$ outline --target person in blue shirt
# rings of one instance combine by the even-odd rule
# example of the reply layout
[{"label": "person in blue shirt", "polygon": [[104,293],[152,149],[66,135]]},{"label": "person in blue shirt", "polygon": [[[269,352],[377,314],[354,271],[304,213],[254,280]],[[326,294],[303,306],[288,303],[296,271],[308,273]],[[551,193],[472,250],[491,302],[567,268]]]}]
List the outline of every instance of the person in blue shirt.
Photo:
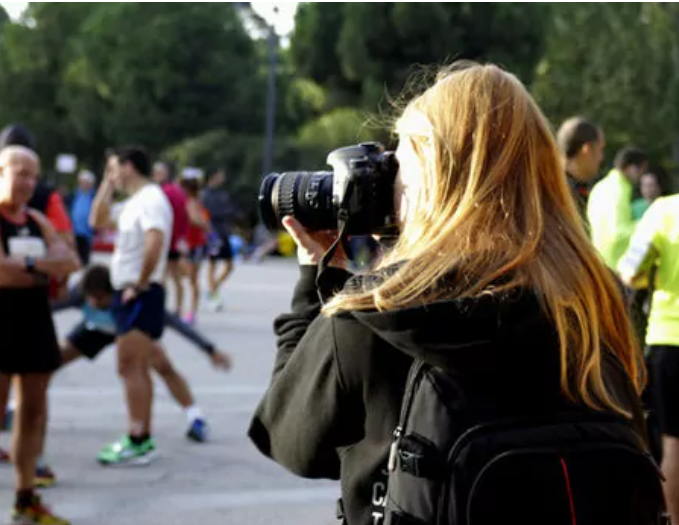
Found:
[{"label": "person in blue shirt", "polygon": [[[91,360],[95,359],[104,349],[115,342],[115,324],[111,310],[113,299],[113,288],[111,284],[109,270],[104,266],[96,265],[89,268],[84,275],[80,285],[71,289],[67,299],[53,302],[52,311],[56,313],[71,308],[82,308],[83,318],[70,332],[62,349],[62,367],[84,356]],[[174,368],[162,346],[157,343],[152,358],[153,368],[163,379],[174,398],[187,412],[191,424],[187,436],[197,441],[203,441],[207,433],[197,431],[195,422],[203,419],[194,402],[193,397],[185,380]],[[228,354],[218,351],[214,344],[174,314],[165,311],[165,325],[175,330],[206,353],[216,368],[228,370],[232,364]],[[202,430],[206,428],[202,420]]]},{"label": "person in blue shirt", "polygon": [[[52,311],[55,313],[73,308],[82,308],[83,318],[68,334],[61,350],[61,368],[83,357],[93,360],[106,348],[115,342],[115,325],[111,310],[113,299],[113,289],[108,268],[100,265],[94,265],[87,269],[79,285],[70,289],[67,299],[52,302]],[[161,345],[156,343],[152,357],[152,367],[165,383],[173,397],[186,413],[189,426],[186,438],[199,442],[206,441],[208,433],[208,426],[200,409],[196,404],[188,384],[175,368]],[[165,311],[165,324],[193,343],[207,355],[215,368],[226,370],[231,368],[231,359],[229,355],[216,349],[214,344],[174,314]],[[49,467],[43,466],[40,475],[35,478],[41,487],[54,485],[56,477]]]},{"label": "person in blue shirt", "polygon": [[71,216],[75,237],[77,249],[82,265],[86,266],[89,264],[94,233],[89,223],[89,218],[94,196],[95,177],[90,171],[81,171],[78,176],[78,188],[73,197],[71,208]]}]

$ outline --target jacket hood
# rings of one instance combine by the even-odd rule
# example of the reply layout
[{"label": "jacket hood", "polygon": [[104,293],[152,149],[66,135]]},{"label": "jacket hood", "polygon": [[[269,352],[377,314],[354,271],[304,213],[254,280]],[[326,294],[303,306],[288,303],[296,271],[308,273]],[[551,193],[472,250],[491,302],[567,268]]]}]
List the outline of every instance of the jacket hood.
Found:
[{"label": "jacket hood", "polygon": [[[373,310],[367,311],[353,311],[349,314],[390,345],[414,358],[420,358],[434,365],[446,368],[457,368],[458,362],[473,354],[475,361],[487,351],[495,351],[499,348],[518,343],[524,348],[531,346],[548,344],[552,345],[557,341],[555,328],[543,308],[537,295],[529,290],[515,290],[496,294],[486,294],[476,298],[441,300],[424,305],[383,312]],[[352,278],[350,286],[366,286],[366,280],[375,280],[374,276]]]},{"label": "jacket hood", "polygon": [[[521,405],[536,408],[554,406],[572,407],[571,402],[563,396],[561,388],[559,338],[553,321],[545,311],[540,297],[532,290],[518,289],[510,292],[483,295],[474,299],[443,300],[424,305],[384,312],[372,311],[352,311],[347,313],[392,347],[413,358],[418,358],[455,376],[467,399],[474,399],[477,407],[485,407],[492,411],[497,410],[500,403],[515,407]],[[636,426],[645,436],[645,426],[637,395],[630,379],[617,357],[611,352],[602,350],[604,379],[610,394],[619,404],[633,414]],[[375,282],[375,275],[350,279],[348,286],[363,286]]]}]

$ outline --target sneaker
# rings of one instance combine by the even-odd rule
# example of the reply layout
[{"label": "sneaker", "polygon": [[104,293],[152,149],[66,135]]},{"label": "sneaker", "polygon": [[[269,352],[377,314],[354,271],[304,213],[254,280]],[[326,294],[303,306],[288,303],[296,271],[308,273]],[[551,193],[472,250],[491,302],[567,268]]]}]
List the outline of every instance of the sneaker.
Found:
[{"label": "sneaker", "polygon": [[11,458],[9,452],[4,449],[0,448],[0,463],[11,463]]},{"label": "sneaker", "polygon": [[214,293],[209,295],[209,308],[215,312],[223,311],[224,305],[218,293]]},{"label": "sneaker", "polygon": [[191,424],[187,432],[187,438],[196,442],[204,442],[207,440],[209,427],[206,421],[197,417]]},{"label": "sneaker", "polygon": [[35,477],[34,484],[36,488],[46,488],[53,487],[56,483],[56,476],[49,466],[42,465],[36,467]]},{"label": "sneaker", "polygon": [[106,446],[101,450],[97,456],[97,461],[103,465],[116,465],[120,466],[129,465],[146,465],[150,463],[155,455],[156,447],[153,439],[149,439],[139,445],[135,445],[128,436],[124,436],[119,441]]},{"label": "sneaker", "polygon": [[194,326],[196,322],[196,317],[194,313],[189,313],[184,316],[183,320],[186,324],[190,326]]},{"label": "sneaker", "polygon": [[10,525],[70,525],[70,522],[53,514],[48,507],[42,504],[40,497],[36,495],[30,507],[20,509],[14,508],[11,518]]}]

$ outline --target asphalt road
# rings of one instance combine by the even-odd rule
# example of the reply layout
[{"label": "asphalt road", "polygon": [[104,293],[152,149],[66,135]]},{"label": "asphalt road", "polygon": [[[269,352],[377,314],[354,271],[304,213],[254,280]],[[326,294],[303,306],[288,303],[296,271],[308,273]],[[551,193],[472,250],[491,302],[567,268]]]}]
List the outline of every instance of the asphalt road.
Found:
[{"label": "asphalt road", "polygon": [[[275,350],[272,323],[274,316],[287,308],[298,271],[293,261],[272,259],[260,265],[239,265],[224,290],[225,312],[213,313],[203,308],[197,324],[210,337],[233,356],[236,367],[228,374],[213,370],[204,355],[174,333],[167,331],[163,341],[173,361],[187,379],[211,426],[211,441],[205,444],[190,443],[185,439],[186,417],[169,396],[163,385],[156,381],[154,423],[160,457],[147,467],[107,468],[99,466],[94,458],[101,446],[123,434],[127,422],[121,387],[115,369],[115,351],[112,347],[93,362],[76,363],[56,376],[50,392],[51,410],[48,443],[48,458],[59,478],[57,487],[43,491],[45,500],[60,514],[78,524],[116,525],[237,524],[315,525],[334,524],[334,503],[338,495],[338,486],[331,482],[302,480],[291,475],[259,454],[246,438],[246,431],[250,417],[267,383]],[[8,512],[13,498],[12,473],[8,466],[0,469],[0,504]],[[56,318],[60,335],[65,335],[79,318],[79,311],[59,313]],[[0,441],[5,445],[9,437],[4,433]]]}]

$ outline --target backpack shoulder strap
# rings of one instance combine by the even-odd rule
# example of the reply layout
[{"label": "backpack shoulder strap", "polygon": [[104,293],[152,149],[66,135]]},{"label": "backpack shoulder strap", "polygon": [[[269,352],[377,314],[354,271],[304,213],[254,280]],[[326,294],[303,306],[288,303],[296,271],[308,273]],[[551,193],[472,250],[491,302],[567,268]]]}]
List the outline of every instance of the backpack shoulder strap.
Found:
[{"label": "backpack shoulder strap", "polygon": [[391,445],[390,450],[388,464],[388,470],[391,472],[395,470],[399,444],[401,436],[405,428],[409,414],[413,398],[420,374],[425,364],[422,359],[416,358],[410,368],[408,374],[403,397],[398,425],[394,431],[394,439]]}]

